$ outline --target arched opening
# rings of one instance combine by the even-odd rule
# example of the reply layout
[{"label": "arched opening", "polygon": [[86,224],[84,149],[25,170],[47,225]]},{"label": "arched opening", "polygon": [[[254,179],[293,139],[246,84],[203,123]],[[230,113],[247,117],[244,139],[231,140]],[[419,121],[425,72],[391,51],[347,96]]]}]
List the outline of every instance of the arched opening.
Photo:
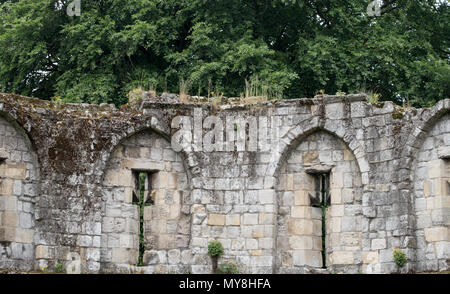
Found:
[{"label": "arched opening", "polygon": [[0,268],[12,270],[31,270],[34,268],[35,252],[34,235],[35,231],[35,218],[34,214],[36,199],[38,195],[38,186],[39,172],[36,153],[33,150],[30,142],[25,133],[15,121],[8,117],[0,116]]},{"label": "arched opening", "polygon": [[343,141],[331,133],[322,130],[318,130],[305,136],[295,148],[288,155],[281,167],[276,188],[278,200],[277,261],[277,271],[281,273],[303,273],[307,269],[327,269],[331,271],[343,271],[347,273],[356,273],[361,271],[362,262],[361,258],[362,238],[362,210],[361,205],[363,188],[360,171],[357,160],[351,151]]},{"label": "arched opening", "polygon": [[190,195],[187,175],[181,154],[173,152],[169,142],[160,135],[148,129],[126,138],[113,152],[105,171],[103,199],[104,205],[104,215],[102,223],[101,256],[102,270],[106,272],[120,271],[121,267],[131,268],[152,273],[165,273],[172,272],[179,273],[188,272],[188,263],[183,263],[181,257],[188,248],[190,239]]},{"label": "arched opening", "polygon": [[417,154],[413,165],[414,169],[414,206],[416,222],[416,257],[417,271],[421,272],[428,271],[438,271],[449,270],[450,266],[450,234],[449,230],[450,220],[450,114],[447,113],[438,120],[429,128],[424,140]]}]

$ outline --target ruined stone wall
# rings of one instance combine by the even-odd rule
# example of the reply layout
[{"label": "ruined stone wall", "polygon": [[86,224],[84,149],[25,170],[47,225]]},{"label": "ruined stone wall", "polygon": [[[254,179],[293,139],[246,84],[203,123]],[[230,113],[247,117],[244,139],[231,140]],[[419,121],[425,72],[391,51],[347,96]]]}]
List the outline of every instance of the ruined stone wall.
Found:
[{"label": "ruined stone wall", "polygon": [[326,258],[325,265],[335,271],[341,271],[357,273],[362,271],[362,204],[362,187],[361,176],[357,162],[353,154],[348,148],[343,141],[324,131],[316,131],[304,138],[288,158],[280,172],[278,182],[277,197],[279,201],[278,218],[277,252],[282,272],[301,272],[304,266],[319,268],[323,267],[322,252],[322,213],[321,208],[311,206],[311,200],[309,195],[315,195],[314,174],[307,174],[308,169],[315,171],[325,168],[330,174],[330,203],[325,211],[326,221],[325,237]]},{"label": "ruined stone wall", "polygon": [[415,169],[414,180],[415,195],[414,204],[416,220],[416,230],[418,270],[425,271],[433,271],[444,270],[448,268],[447,260],[450,253],[449,233],[450,217],[450,207],[449,203],[450,199],[450,161],[443,158],[448,156],[448,151],[450,147],[450,115],[447,114],[438,120],[427,134],[425,141],[424,141],[416,158],[414,168]]},{"label": "ruined stone wall", "polygon": [[[450,100],[441,101],[430,109],[401,108],[390,102],[369,104],[364,95],[324,96],[320,98],[262,102],[248,106],[235,100],[227,103],[212,103],[193,98],[187,103],[179,103],[175,95],[149,96],[144,93],[143,98],[118,110],[109,105],[63,104],[5,94],[0,94],[0,112],[13,135],[2,137],[2,145],[22,152],[20,159],[8,150],[2,150],[0,212],[2,216],[0,232],[6,227],[26,231],[34,237],[24,241],[19,233],[11,237],[0,234],[1,268],[39,269],[46,266],[54,270],[59,263],[70,272],[211,273],[211,260],[207,254],[209,240],[219,240],[225,249],[219,263],[236,263],[244,273],[305,273],[309,272],[388,273],[399,271],[393,260],[392,249],[401,248],[409,259],[402,272],[449,270],[449,151],[448,144]],[[142,192],[149,205],[143,208],[143,242],[140,237],[140,212],[135,200],[140,197],[137,182],[140,173],[146,173],[149,180]],[[329,176],[329,202],[323,210],[317,205],[318,191],[317,176]],[[190,144],[170,144],[180,139],[180,130],[188,129]],[[144,245],[142,265],[138,266],[140,243]],[[13,243],[21,244],[25,254],[11,253],[19,247]],[[321,269],[323,244],[327,269]],[[17,206],[2,203],[15,197]],[[21,166],[26,168],[25,176],[17,169]],[[223,145],[219,144],[222,137],[227,142]],[[26,144],[17,144],[20,137]]]},{"label": "ruined stone wall", "polygon": [[8,118],[0,116],[0,210],[0,268],[9,268],[17,270],[29,270],[34,268],[35,253],[34,242],[34,229],[35,225],[34,204],[38,196],[37,187],[39,177],[39,173],[36,156],[27,137],[17,124]]},{"label": "ruined stone wall", "polygon": [[[143,264],[149,266],[146,270],[154,273],[175,272],[188,272],[186,257],[182,260],[182,256],[189,255],[190,227],[190,194],[187,177],[181,156],[173,151],[169,142],[160,135],[147,130],[127,138],[117,147],[109,161],[105,174],[103,195],[104,207],[102,226],[101,260],[104,265],[104,269],[114,272],[118,267],[138,264],[139,250],[139,226],[135,225],[139,222],[139,215],[138,206],[133,203],[133,197],[139,197],[136,187],[136,178],[139,172],[148,172],[150,187],[145,196],[152,199],[153,205],[144,207],[144,236],[145,250],[143,258]],[[110,270],[107,265],[113,265]]]}]

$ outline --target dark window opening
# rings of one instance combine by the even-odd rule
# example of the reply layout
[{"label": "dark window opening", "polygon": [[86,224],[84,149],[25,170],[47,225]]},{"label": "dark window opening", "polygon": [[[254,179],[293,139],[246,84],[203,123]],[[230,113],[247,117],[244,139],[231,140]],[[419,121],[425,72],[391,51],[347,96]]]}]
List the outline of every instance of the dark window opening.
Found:
[{"label": "dark window opening", "polygon": [[322,222],[322,268],[327,268],[326,261],[326,210],[330,205],[330,172],[324,173],[315,173],[311,174],[314,178],[315,189],[314,193],[309,195],[310,199],[311,206],[321,208]]},{"label": "dark window opening", "polygon": [[152,195],[151,190],[152,190],[151,179],[153,173],[145,171],[133,171],[133,175],[135,183],[135,187],[133,191],[132,199],[132,203],[138,206],[139,216],[139,255],[138,262],[137,266],[143,266],[143,257],[145,250],[144,224],[144,208],[154,204],[154,199],[150,196]]}]

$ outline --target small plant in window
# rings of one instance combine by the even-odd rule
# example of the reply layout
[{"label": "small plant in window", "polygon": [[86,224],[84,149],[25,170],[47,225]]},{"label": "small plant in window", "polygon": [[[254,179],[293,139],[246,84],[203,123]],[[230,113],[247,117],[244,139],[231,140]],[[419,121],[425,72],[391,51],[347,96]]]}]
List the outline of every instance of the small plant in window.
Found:
[{"label": "small plant in window", "polygon": [[55,272],[58,273],[64,273],[66,272],[63,266],[64,265],[57,263],[59,264],[56,264]]},{"label": "small plant in window", "polygon": [[41,271],[45,273],[48,273],[48,265],[41,265],[40,268]]},{"label": "small plant in window", "polygon": [[406,255],[402,250],[395,248],[394,247],[393,254],[394,261],[398,267],[402,268],[406,263],[407,259]]},{"label": "small plant in window", "polygon": [[216,273],[217,269],[217,266],[218,258],[223,254],[224,250],[224,249],[221,243],[220,242],[215,240],[216,241],[213,241],[209,242],[208,249],[208,254],[211,258],[212,259],[213,273]]}]

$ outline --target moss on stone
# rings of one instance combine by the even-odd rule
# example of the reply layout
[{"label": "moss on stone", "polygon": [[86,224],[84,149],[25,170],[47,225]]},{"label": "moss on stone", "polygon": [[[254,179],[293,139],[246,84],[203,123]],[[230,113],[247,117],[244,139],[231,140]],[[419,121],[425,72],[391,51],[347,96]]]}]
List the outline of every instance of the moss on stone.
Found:
[{"label": "moss on stone", "polygon": [[392,115],[393,119],[403,119],[404,114],[402,112],[398,111],[397,112],[393,112]]},{"label": "moss on stone", "polygon": [[372,104],[377,108],[384,108],[385,102],[377,102],[375,103]]}]

